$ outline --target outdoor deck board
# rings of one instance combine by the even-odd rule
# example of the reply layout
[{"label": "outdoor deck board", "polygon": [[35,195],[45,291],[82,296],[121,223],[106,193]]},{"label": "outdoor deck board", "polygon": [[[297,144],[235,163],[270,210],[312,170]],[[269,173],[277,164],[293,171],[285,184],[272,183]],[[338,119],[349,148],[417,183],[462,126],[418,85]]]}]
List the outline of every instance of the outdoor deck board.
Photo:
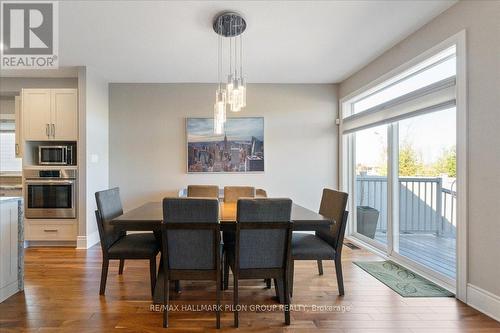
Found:
[{"label": "outdoor deck board", "polygon": [[[428,267],[450,278],[455,278],[456,270],[455,263],[456,249],[455,240],[451,238],[438,237],[438,236],[431,234],[401,234],[400,236],[399,253],[404,256]],[[386,240],[386,235],[382,233],[377,233],[375,238],[381,241]]]}]

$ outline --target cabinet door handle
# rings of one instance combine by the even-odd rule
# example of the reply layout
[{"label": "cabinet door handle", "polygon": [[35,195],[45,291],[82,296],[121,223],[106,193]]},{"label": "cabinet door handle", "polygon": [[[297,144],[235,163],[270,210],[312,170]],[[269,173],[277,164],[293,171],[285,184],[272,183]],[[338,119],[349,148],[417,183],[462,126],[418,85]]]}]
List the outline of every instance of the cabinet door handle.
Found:
[{"label": "cabinet door handle", "polygon": [[49,124],[46,124],[46,134],[49,138],[50,135],[49,130]]},{"label": "cabinet door handle", "polygon": [[44,232],[58,232],[58,230],[56,229],[44,229]]},{"label": "cabinet door handle", "polygon": [[52,135],[55,139],[55,124],[51,124],[52,126]]},{"label": "cabinet door handle", "polygon": [[19,154],[19,144],[16,143],[15,146],[15,155],[18,156]]}]

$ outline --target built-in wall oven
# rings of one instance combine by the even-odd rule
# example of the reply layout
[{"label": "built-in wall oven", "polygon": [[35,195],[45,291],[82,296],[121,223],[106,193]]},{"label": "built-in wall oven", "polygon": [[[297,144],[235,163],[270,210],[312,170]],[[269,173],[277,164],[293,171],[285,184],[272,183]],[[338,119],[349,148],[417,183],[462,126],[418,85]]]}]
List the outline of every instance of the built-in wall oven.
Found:
[{"label": "built-in wall oven", "polygon": [[77,207],[76,200],[77,170],[71,169],[62,169],[55,168],[40,170],[32,169],[24,171],[25,183],[25,214],[26,218],[35,219],[71,219],[76,218]]}]

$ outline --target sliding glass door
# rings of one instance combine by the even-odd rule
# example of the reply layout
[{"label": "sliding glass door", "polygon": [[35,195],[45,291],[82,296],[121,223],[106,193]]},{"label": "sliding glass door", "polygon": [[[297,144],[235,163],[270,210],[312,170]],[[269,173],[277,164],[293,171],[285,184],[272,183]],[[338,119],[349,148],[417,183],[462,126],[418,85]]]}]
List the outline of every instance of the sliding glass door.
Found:
[{"label": "sliding glass door", "polygon": [[398,139],[399,171],[398,181],[399,185],[399,244],[395,248],[399,254],[454,280],[456,269],[456,127],[456,108],[445,110],[410,118],[400,121],[398,125],[399,131]]},{"label": "sliding glass door", "polygon": [[341,131],[342,135],[342,188],[350,193],[350,235],[361,242],[385,252],[389,257],[407,264],[450,285],[454,283],[456,276],[457,198],[457,151],[456,46],[452,45],[439,51],[404,71],[363,92],[342,101]]}]

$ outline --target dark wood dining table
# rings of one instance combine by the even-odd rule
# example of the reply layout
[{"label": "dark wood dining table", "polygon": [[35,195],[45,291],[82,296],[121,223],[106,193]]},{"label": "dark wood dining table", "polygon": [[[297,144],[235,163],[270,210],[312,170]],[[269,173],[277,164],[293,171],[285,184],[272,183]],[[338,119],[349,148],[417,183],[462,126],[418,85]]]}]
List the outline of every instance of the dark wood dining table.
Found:
[{"label": "dark wood dining table", "polygon": [[[154,231],[158,236],[163,220],[163,210],[161,202],[149,202],[127,212],[109,222],[113,225],[118,226],[122,229],[128,231]],[[320,214],[294,203],[292,204],[291,219],[293,223],[294,231],[313,231],[329,227],[334,221]],[[221,231],[229,231],[235,229],[236,218],[237,212],[236,203],[225,203],[221,200],[219,208],[219,212],[221,227]],[[153,298],[153,302],[159,304],[163,302],[163,271],[161,261]],[[279,300],[283,301],[283,296],[280,291]]]}]

